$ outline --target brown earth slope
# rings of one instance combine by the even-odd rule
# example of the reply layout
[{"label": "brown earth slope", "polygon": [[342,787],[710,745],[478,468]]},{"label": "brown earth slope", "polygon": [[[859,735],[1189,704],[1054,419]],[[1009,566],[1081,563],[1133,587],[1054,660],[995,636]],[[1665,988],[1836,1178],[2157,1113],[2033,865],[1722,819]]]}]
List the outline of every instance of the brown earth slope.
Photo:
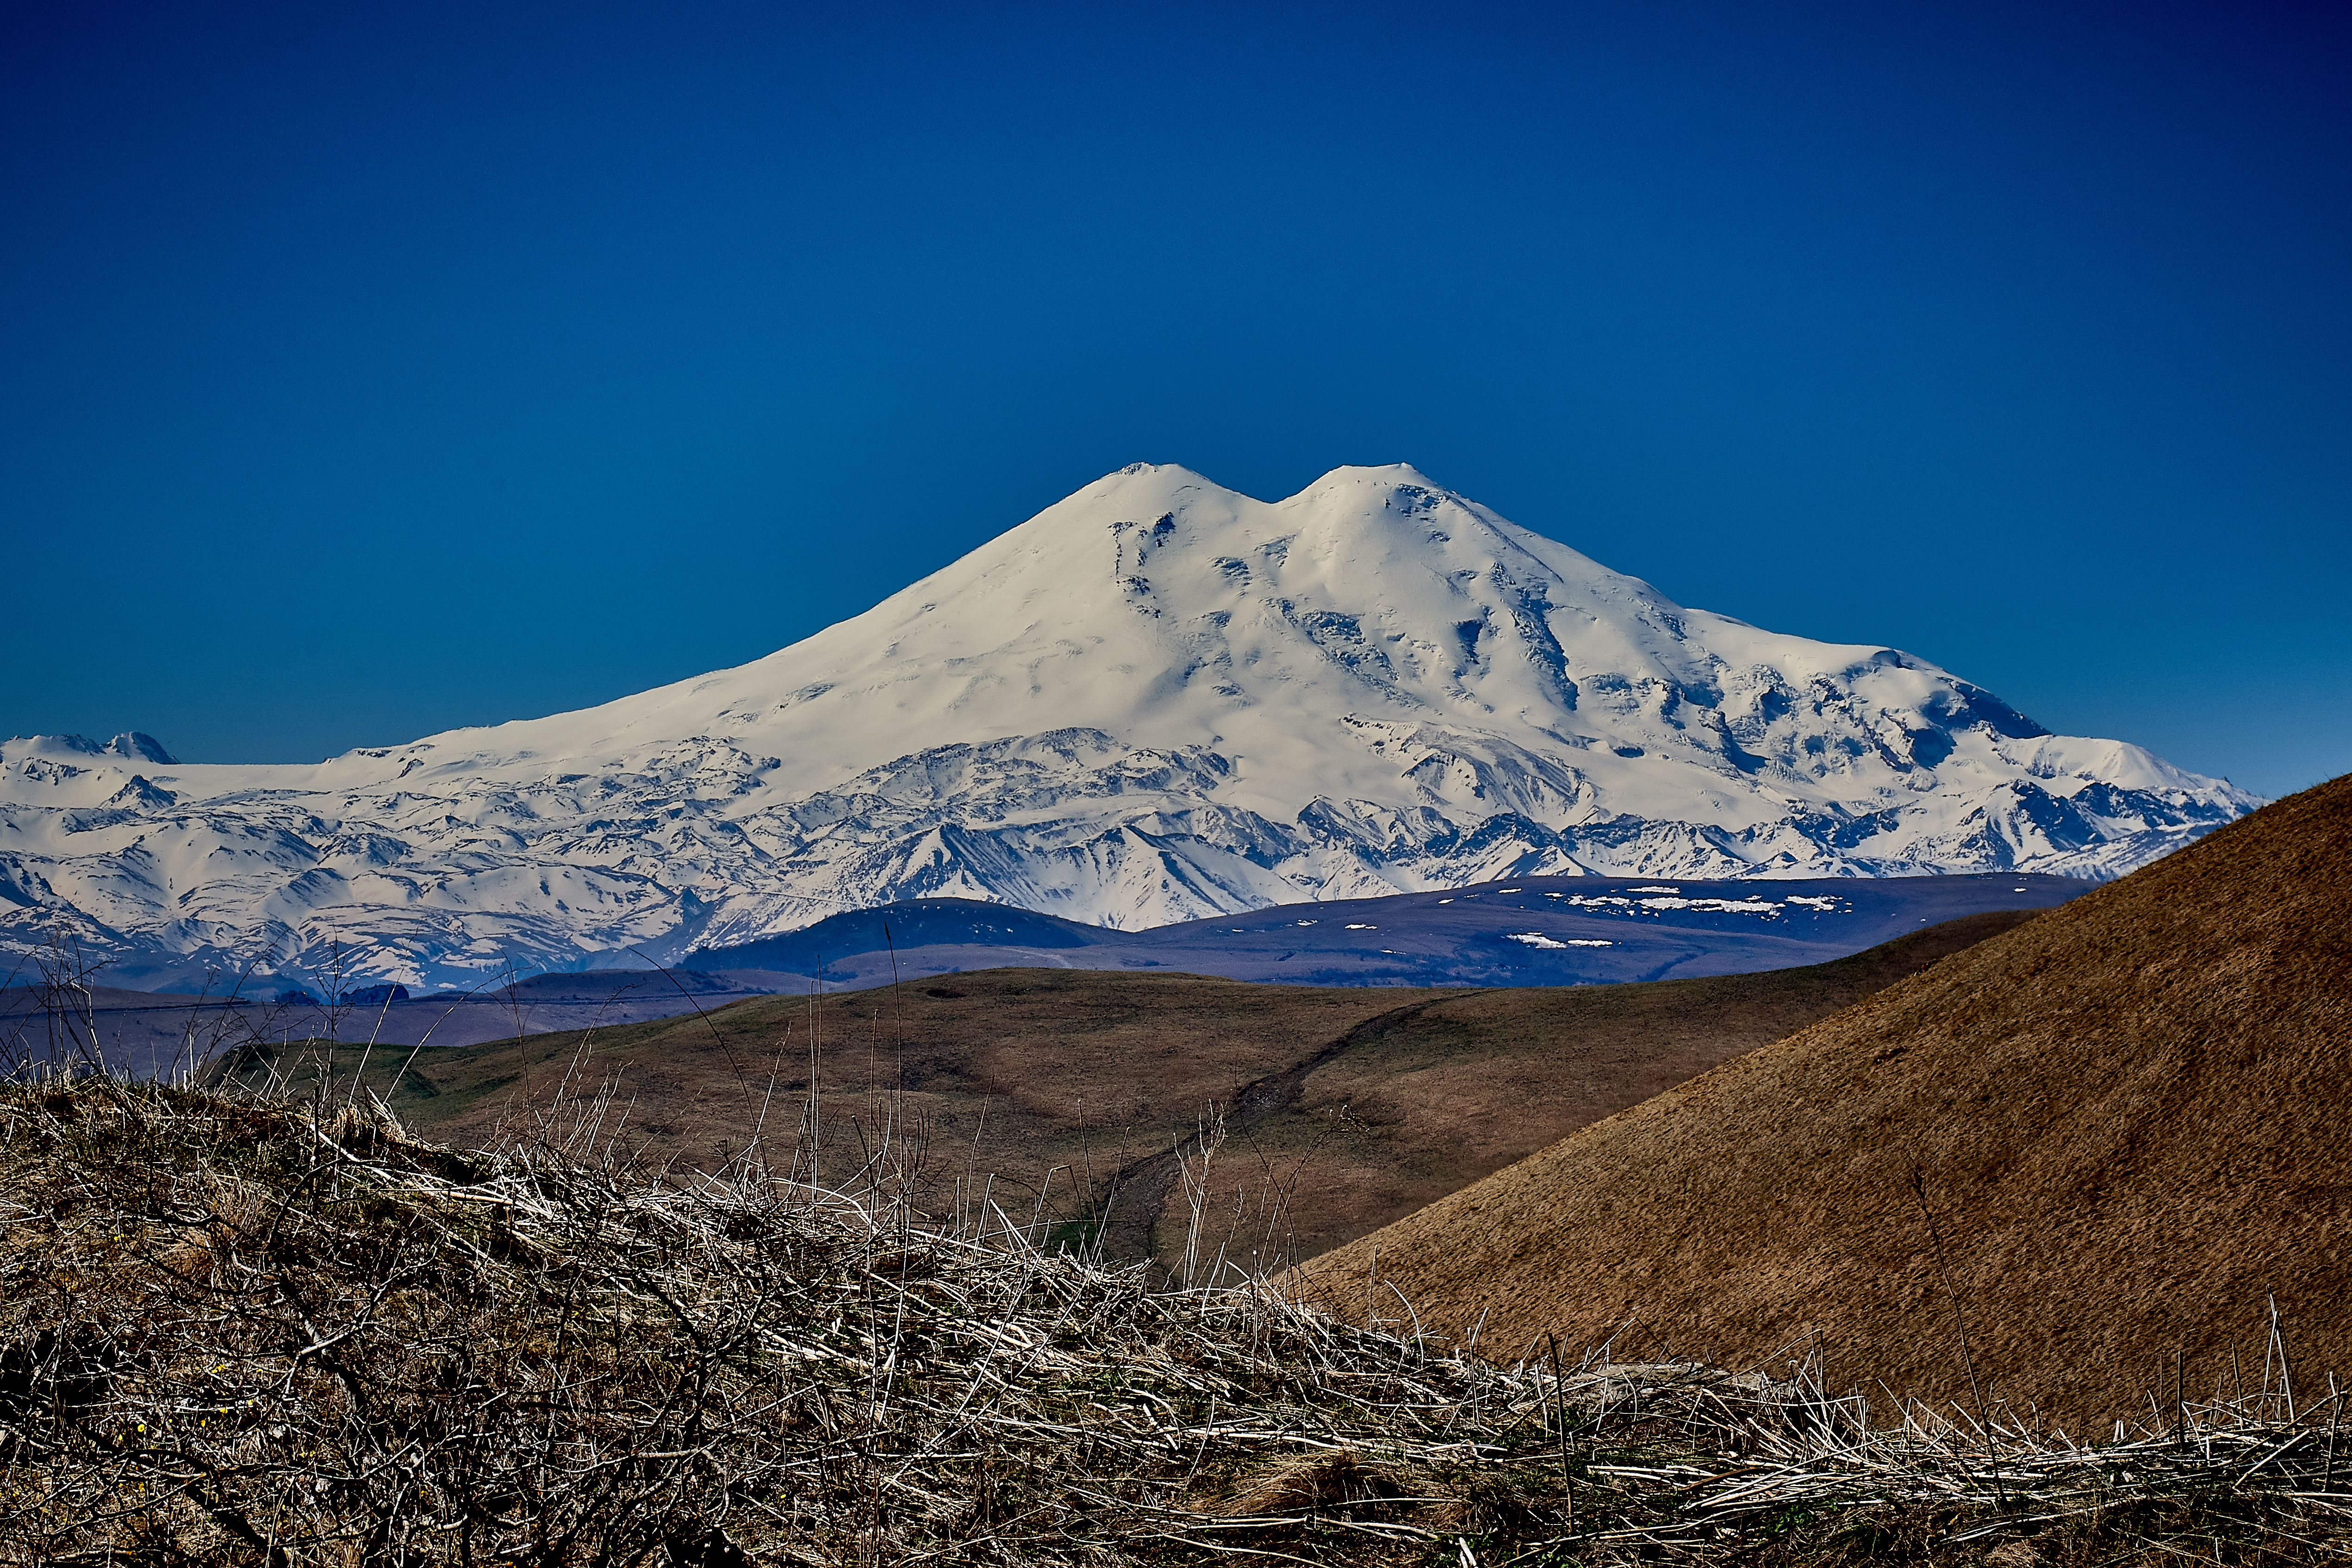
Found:
[{"label": "brown earth slope", "polygon": [[[2027,916],[1998,912],[1967,917],[1827,964],[1748,974],[1610,986],[1422,990],[1278,986],[1185,975],[1003,969],[823,999],[766,997],[672,1019],[448,1050],[374,1052],[369,1080],[415,1131],[451,1142],[488,1144],[562,1092],[575,1105],[609,1082],[618,1097],[605,1121],[656,1158],[708,1166],[750,1142],[755,1126],[777,1164],[805,1159],[812,1035],[815,1037],[820,1178],[847,1183],[887,1124],[918,1129],[928,1144],[919,1198],[939,1213],[985,1196],[1018,1220],[1059,1222],[1066,1239],[1100,1239],[1116,1257],[1150,1257],[1180,1273],[1198,1195],[1202,1252],[1255,1270],[1318,1253],[1399,1217],[1587,1124],[1860,998]],[[328,1068],[320,1047],[278,1064],[311,1081]],[[332,1070],[348,1076],[360,1053],[343,1047]],[[241,1072],[256,1079],[274,1064],[248,1056]],[[1212,1154],[1200,1136],[1204,1124],[1224,1130]]]},{"label": "brown earth slope", "polygon": [[1667,1352],[1766,1370],[1819,1344],[1837,1385],[1927,1398],[1974,1405],[1970,1360],[1984,1398],[2073,1426],[2170,1410],[2176,1385],[2191,1400],[2263,1375],[2273,1294],[2300,1395],[2352,1370],[2352,777],[2296,795],[1800,1032],[1601,1122],[1298,1271],[1302,1289],[1344,1314],[1401,1316],[1400,1293],[1431,1329],[1465,1336],[1507,1357],[1549,1331],[1566,1348],[1615,1342],[1619,1355]]}]

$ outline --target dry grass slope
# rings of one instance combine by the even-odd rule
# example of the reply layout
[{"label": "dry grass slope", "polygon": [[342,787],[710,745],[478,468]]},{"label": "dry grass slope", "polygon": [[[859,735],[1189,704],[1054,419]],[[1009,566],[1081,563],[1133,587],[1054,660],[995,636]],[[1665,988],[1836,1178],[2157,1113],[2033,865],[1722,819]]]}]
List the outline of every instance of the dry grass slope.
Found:
[{"label": "dry grass slope", "polygon": [[[984,1202],[1099,1236],[1115,1258],[1156,1259],[1171,1277],[1225,1260],[1247,1270],[1316,1254],[1365,1234],[1593,1121],[1832,1012],[2027,917],[1997,912],[1966,917],[1826,964],[1748,974],[1611,986],[1418,990],[1264,985],[1200,976],[1045,970],[996,970],[824,999],[766,997],[680,1018],[448,1050],[373,1052],[367,1084],[420,1134],[478,1147],[498,1142],[503,1122],[612,1084],[625,1105],[625,1131],[646,1158],[715,1171],[758,1136],[795,1150],[821,1182],[856,1165],[893,1118],[927,1151],[917,1181],[920,1203],[950,1217]],[[362,1053],[306,1046],[289,1055],[246,1057],[237,1076],[257,1084],[277,1070],[305,1089],[331,1070],[346,1085]]]},{"label": "dry grass slope", "polygon": [[1534,1335],[1751,1366],[1822,1352],[1832,1385],[1870,1392],[1884,1417],[1898,1394],[1975,1409],[2000,1405],[2082,1430],[2120,1419],[2169,1423],[2176,1402],[2229,1394],[2284,1373],[2306,1402],[2352,1373],[2352,1166],[2344,1129],[2352,1100],[2352,779],[2340,779],[2271,806],[2175,855],[1563,1141],[1308,1267],[1303,1289],[1346,1317],[1384,1309],[1400,1289],[1433,1331],[1463,1335],[1483,1321],[1486,1342],[1514,1352]]}]

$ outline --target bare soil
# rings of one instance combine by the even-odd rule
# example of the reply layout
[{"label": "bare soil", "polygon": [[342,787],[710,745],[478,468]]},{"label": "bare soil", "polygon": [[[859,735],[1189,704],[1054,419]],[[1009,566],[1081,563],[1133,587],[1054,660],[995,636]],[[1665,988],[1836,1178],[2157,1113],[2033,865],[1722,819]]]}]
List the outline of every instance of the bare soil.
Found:
[{"label": "bare soil", "polygon": [[[374,1051],[367,1076],[408,1127],[433,1139],[485,1147],[518,1134],[539,1113],[571,1116],[609,1086],[605,1127],[655,1160],[714,1170],[758,1135],[770,1161],[845,1184],[887,1138],[925,1145],[925,1200],[938,1215],[966,1219],[992,1203],[1017,1223],[1057,1223],[1063,1244],[1099,1247],[1112,1258],[1154,1258],[1177,1278],[1265,1271],[1361,1237],[1565,1135],[1874,992],[2029,915],[1972,914],[1832,963],[1756,973],[1621,985],[1477,990],[1277,986],[1181,974],[1028,969],[941,976],[824,998],[766,996],[677,1018],[450,1049]],[[249,1056],[238,1072],[250,1084],[277,1068],[301,1087],[330,1071],[347,1080],[361,1053],[311,1044],[275,1061]]]},{"label": "bare soil", "polygon": [[2118,1419],[2163,1425],[2179,1399],[2200,1400],[2286,1374],[2305,1401],[2352,1374],[2352,1174],[2345,1118],[2352,1104],[2352,777],[2284,800],[2121,880],[1971,948],[1822,1021],[1579,1131],[1534,1155],[1317,1260],[1293,1277],[1310,1298],[1355,1319],[1414,1310],[1423,1324],[1508,1357],[1550,1335],[1570,1351],[1612,1342],[1621,1357],[1673,1353],[1772,1371],[1819,1348],[1834,1385],[1872,1394],[1877,1420],[1910,1396],[1974,1411],[2000,1405],[2084,1433]]}]

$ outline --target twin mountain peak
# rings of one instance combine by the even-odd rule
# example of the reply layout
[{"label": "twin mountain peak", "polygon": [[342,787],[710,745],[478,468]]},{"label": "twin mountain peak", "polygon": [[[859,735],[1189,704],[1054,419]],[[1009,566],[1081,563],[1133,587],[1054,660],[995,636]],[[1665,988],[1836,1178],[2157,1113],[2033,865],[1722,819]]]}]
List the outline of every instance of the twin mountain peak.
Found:
[{"label": "twin mountain peak", "polygon": [[168,983],[216,963],[297,970],[339,947],[368,976],[415,984],[470,984],[501,966],[577,968],[631,948],[665,961],[903,898],[981,898],[1129,930],[1299,900],[1362,897],[1532,874],[1790,878],[2013,870],[2113,878],[2255,806],[2257,798],[2121,742],[2053,736],[1984,689],[1895,649],[1789,637],[1692,608],[1399,467],[1339,468],[1281,502],[1256,501],[1180,467],[1139,464],[1108,476],[869,610],[760,660],[583,710],[355,751],[312,766],[180,765],[144,735],[106,748],[46,737],[0,745],[0,937],[17,946],[68,907],[127,983]]}]

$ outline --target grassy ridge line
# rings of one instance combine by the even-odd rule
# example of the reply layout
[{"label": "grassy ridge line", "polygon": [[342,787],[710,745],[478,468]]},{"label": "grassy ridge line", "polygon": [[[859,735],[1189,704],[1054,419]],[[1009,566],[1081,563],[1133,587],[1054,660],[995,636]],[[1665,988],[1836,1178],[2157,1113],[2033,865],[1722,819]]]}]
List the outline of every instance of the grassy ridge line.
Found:
[{"label": "grassy ridge line", "polygon": [[2236,1562],[2291,1562],[2352,1541],[2334,1468],[2334,1412],[2252,1407],[2198,1413],[2189,1429],[2114,1447],[2055,1448],[1916,1416],[1899,1431],[1871,1433],[1813,1382],[1564,1359],[1549,1344],[1507,1364],[1439,1352],[1395,1321],[1350,1326],[1256,1290],[1152,1291],[1141,1272],[1043,1252],[1018,1230],[921,1228],[895,1198],[891,1150],[832,1194],[778,1180],[753,1162],[688,1183],[613,1161],[593,1132],[612,1108],[593,1099],[498,1153],[452,1152],[412,1140],[380,1107],[227,1096],[95,1079],[0,1088],[0,1561],[26,1563],[1176,1563],[1233,1558],[1351,1564],[1929,1561],[2074,1563],[2233,1552]]}]

